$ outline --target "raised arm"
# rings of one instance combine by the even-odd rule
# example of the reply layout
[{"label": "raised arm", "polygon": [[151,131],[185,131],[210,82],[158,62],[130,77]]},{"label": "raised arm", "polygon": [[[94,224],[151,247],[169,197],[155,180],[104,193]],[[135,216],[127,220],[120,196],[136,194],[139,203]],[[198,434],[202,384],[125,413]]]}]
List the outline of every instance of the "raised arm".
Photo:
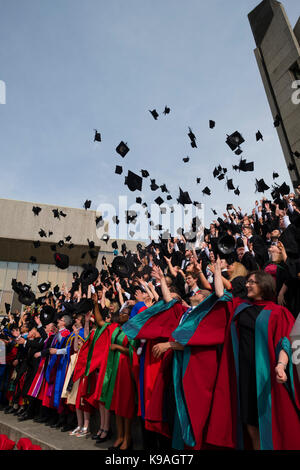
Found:
[{"label": "raised arm", "polygon": [[168,268],[170,272],[170,274],[174,277],[176,277],[177,273],[173,266],[171,262],[171,259],[165,256],[164,257],[164,258],[168,266]]},{"label": "raised arm", "polygon": [[222,279],[221,270],[221,263],[220,258],[218,255],[217,258],[215,265],[214,281],[215,291],[216,294],[219,298],[223,296],[224,292],[224,288]]},{"label": "raised arm", "polygon": [[[98,326],[101,327],[104,325],[105,325],[105,321],[104,321],[99,309],[97,294],[93,294],[92,298],[94,306],[94,309],[95,319]],[[101,300],[101,306],[102,304],[102,298]],[[103,294],[104,296],[104,291]],[[103,299],[103,296],[102,297]]]},{"label": "raised arm", "polygon": [[158,280],[161,284],[161,288],[163,296],[164,301],[167,303],[171,301],[172,299],[171,295],[162,271],[158,266],[155,266],[152,271],[152,277],[153,277]]}]

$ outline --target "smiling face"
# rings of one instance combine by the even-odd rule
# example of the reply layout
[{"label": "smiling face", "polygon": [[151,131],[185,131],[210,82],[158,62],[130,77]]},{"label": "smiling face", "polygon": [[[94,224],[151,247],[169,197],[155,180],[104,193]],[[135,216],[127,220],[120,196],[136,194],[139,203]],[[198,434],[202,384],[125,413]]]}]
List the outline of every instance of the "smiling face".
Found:
[{"label": "smiling face", "polygon": [[256,280],[256,278],[254,274],[253,274],[251,275],[250,275],[246,283],[246,287],[248,292],[248,298],[252,299],[253,300],[260,300],[262,299],[261,292],[260,288]]}]

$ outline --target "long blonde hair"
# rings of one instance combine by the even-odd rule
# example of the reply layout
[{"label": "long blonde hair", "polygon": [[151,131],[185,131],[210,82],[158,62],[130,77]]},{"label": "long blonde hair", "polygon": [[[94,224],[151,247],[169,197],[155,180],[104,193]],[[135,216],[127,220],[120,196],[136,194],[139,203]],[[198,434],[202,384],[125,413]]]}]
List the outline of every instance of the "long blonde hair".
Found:
[{"label": "long blonde hair", "polygon": [[242,263],[236,262],[234,262],[232,266],[233,266],[233,271],[229,278],[229,281],[231,281],[235,278],[239,276],[246,277],[248,273],[247,269],[245,267]]}]

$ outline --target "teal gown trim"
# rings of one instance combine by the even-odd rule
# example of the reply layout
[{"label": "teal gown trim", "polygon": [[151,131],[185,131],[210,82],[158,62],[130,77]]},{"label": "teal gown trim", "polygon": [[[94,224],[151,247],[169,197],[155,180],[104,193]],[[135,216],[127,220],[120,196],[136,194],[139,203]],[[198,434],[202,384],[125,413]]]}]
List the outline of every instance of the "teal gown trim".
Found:
[{"label": "teal gown trim", "polygon": [[261,450],[273,450],[272,429],[272,411],[271,388],[271,377],[269,351],[268,348],[269,343],[268,328],[270,316],[273,311],[267,310],[262,310],[255,323],[255,350],[256,372],[257,400],[259,425],[260,441],[260,446]]},{"label": "teal gown trim", "polygon": [[158,314],[171,308],[178,300],[172,299],[170,302],[166,303],[162,300],[158,302],[152,306],[138,314],[128,321],[126,323],[122,328],[129,339],[135,339],[138,334],[144,325],[149,319]]},{"label": "teal gown trim", "polygon": [[173,333],[172,336],[177,342],[185,346],[183,351],[174,351],[173,364],[173,379],[176,408],[172,443],[173,447],[179,450],[183,449],[185,444],[191,447],[195,447],[196,443],[188,410],[184,394],[183,379],[188,366],[191,354],[191,348],[187,344],[194,334],[198,326],[218,301],[228,301],[232,298],[231,294],[226,291],[220,299],[214,294],[212,294],[200,304],[190,313]]}]

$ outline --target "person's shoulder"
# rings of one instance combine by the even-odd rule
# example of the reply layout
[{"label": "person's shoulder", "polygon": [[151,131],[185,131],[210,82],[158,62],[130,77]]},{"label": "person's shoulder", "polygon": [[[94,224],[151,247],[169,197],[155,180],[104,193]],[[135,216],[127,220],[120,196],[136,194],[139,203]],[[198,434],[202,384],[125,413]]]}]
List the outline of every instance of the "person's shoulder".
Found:
[{"label": "person's shoulder", "polygon": [[66,329],[62,331],[61,334],[62,337],[67,337],[72,333],[68,330]]}]

